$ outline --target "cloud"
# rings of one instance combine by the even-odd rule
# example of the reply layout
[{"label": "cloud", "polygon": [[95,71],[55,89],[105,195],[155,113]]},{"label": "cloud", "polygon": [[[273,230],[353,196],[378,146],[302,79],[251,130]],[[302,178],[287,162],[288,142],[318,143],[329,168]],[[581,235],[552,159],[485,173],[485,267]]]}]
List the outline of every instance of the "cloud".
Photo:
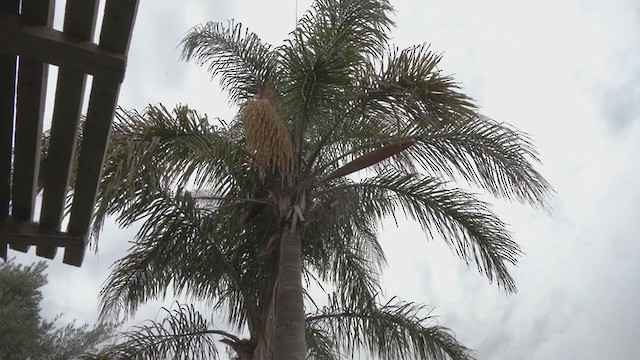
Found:
[{"label": "cloud", "polygon": [[631,123],[640,121],[640,5],[637,1],[629,0],[617,1],[616,6],[595,2],[582,2],[584,8],[589,14],[593,22],[598,25],[599,33],[605,44],[602,53],[594,55],[600,59],[597,63],[597,68],[593,67],[584,77],[593,80],[593,92],[597,97],[600,114],[615,135],[627,130]]},{"label": "cloud", "polygon": [[[636,122],[640,122],[640,50],[637,52],[636,61],[630,61],[623,66],[621,65],[619,70],[621,79],[612,79],[609,84],[603,86],[600,102],[603,116],[612,128],[617,133],[627,130],[632,123]],[[640,34],[640,27],[638,27],[638,31]],[[640,41],[640,36],[637,40]]]}]

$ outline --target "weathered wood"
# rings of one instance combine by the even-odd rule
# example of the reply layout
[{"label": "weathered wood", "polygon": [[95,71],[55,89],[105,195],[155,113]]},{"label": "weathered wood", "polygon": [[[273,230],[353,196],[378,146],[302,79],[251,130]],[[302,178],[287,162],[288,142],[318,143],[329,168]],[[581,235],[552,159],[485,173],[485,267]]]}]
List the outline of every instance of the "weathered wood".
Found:
[{"label": "weathered wood", "polygon": [[22,0],[20,13],[22,17],[39,25],[51,27],[53,23],[53,18],[55,6],[55,0]]},{"label": "weathered wood", "polygon": [[[102,76],[94,76],[81,149],[78,173],[75,185],[75,190],[68,229],[68,233],[81,234],[87,234],[89,230],[93,208],[98,189],[106,148],[120,88],[120,79],[116,79]],[[138,5],[138,0],[109,0],[105,5],[105,10],[100,39],[100,47],[126,55],[129,46]],[[66,247],[63,262],[70,265],[81,266],[87,244],[80,246]]]},{"label": "weathered wood", "polygon": [[0,217],[7,217],[9,214],[9,209],[11,180],[11,156],[13,141],[14,113],[15,97],[15,86],[17,66],[17,58],[14,56],[0,55],[0,177]]},{"label": "weathered wood", "polygon": [[[11,191],[11,158],[13,138],[14,112],[16,71],[17,60],[16,56],[0,55],[0,220],[7,218],[9,215],[9,207]],[[7,255],[8,245],[4,238],[0,235],[0,258],[7,260]]]},{"label": "weathered wood", "polygon": [[26,221],[32,219],[39,165],[42,128],[47,77],[47,65],[25,58],[20,58],[19,63],[17,88],[16,111],[14,157],[14,169],[12,187],[12,216]]},{"label": "weathered wood", "polygon": [[[9,207],[11,191],[11,157],[13,142],[14,110],[15,98],[15,86],[17,66],[17,57],[13,55],[8,55],[0,54],[0,222],[9,217]],[[19,0],[5,0],[0,3],[0,12],[12,14],[18,14]],[[0,257],[6,261],[7,257],[7,243],[0,235]]]},{"label": "weathered wood", "polygon": [[138,0],[108,0],[105,5],[104,17],[100,35],[100,39],[99,43],[101,47],[120,54],[127,54],[131,39],[138,6]]},{"label": "weathered wood", "polygon": [[95,31],[98,9],[98,0],[67,0],[65,8],[65,15],[63,29],[64,34],[71,35],[79,40],[92,42]]},{"label": "weathered wood", "polygon": [[[40,159],[41,141],[48,69],[48,64],[26,58],[20,56],[18,70],[15,130],[14,165],[14,171],[12,183],[12,204],[11,215],[19,220],[30,221],[33,215]],[[21,16],[40,25],[51,26],[53,19],[54,0],[22,0]],[[29,245],[13,244],[9,246],[15,250],[25,252],[29,250]]]},{"label": "weathered wood", "polygon": [[[60,229],[68,186],[68,181],[75,148],[79,122],[86,81],[86,74],[69,69],[59,69],[52,123],[46,164],[43,168],[44,182],[40,222],[42,226],[54,229]],[[56,256],[56,246],[48,246],[43,241],[43,245],[36,248],[36,255],[52,259]]]},{"label": "weathered wood", "polygon": [[[78,171],[74,187],[74,194],[68,228],[68,232],[78,234],[88,234],[101,173],[107,144],[119,91],[120,83],[111,79],[103,78],[94,78],[91,91],[87,116],[83,131],[83,138],[79,160]],[[84,246],[66,249],[63,261],[68,264],[80,266],[84,255]]]},{"label": "weathered wood", "polygon": [[[47,163],[51,166],[45,174],[42,206],[40,220],[41,225],[56,230],[60,228],[62,219],[70,172],[75,150],[79,123],[86,82],[86,76],[83,72],[70,68],[59,68],[58,77],[51,129]],[[97,16],[98,2],[94,0],[67,0],[63,32],[82,40],[90,41],[93,36]],[[36,249],[36,255],[48,258],[54,258],[56,254],[56,244],[47,245],[44,241]]]},{"label": "weathered wood", "polygon": [[108,50],[88,41],[83,41],[59,31],[51,28],[35,24],[19,16],[0,13],[0,53],[9,54],[14,54],[49,63],[62,67],[73,68],[92,75],[102,75],[112,77],[121,81],[124,77],[126,62],[126,55]]},{"label": "weathered wood", "polygon": [[[12,167],[11,158],[13,142],[14,113],[15,95],[15,86],[17,66],[17,58],[14,56],[0,55],[0,220],[7,218],[9,215],[9,208],[11,192],[11,172]],[[0,258],[7,260],[7,243],[0,234]]]},{"label": "weathered wood", "polygon": [[16,14],[18,13],[19,5],[20,1],[18,0],[4,0],[0,2],[0,12],[2,12]]},{"label": "weathered wood", "polygon": [[56,230],[44,228],[33,222],[25,222],[9,218],[0,222],[0,233],[2,233],[3,239],[12,245],[25,246],[23,245],[31,246],[40,244],[43,240],[61,247],[72,247],[83,243],[83,237],[71,234],[61,232]]}]

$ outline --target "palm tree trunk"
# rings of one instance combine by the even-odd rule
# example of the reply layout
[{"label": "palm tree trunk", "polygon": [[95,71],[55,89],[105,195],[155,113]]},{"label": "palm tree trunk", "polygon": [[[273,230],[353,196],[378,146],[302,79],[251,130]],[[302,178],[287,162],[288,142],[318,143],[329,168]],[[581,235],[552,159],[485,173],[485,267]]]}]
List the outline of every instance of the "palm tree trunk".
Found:
[{"label": "palm tree trunk", "polygon": [[281,241],[280,248],[278,281],[276,297],[275,322],[275,333],[273,339],[273,359],[282,360],[305,360],[305,329],[302,285],[301,244],[301,235],[299,231],[291,230],[285,233]]}]

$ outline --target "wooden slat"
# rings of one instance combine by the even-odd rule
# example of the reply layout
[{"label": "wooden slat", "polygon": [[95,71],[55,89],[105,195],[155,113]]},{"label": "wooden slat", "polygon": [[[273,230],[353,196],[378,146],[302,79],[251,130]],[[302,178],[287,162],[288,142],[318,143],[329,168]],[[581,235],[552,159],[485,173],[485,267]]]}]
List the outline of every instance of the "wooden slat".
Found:
[{"label": "wooden slat", "polygon": [[9,213],[10,189],[11,163],[11,153],[12,147],[15,98],[15,79],[16,81],[17,60],[15,56],[0,55],[0,172],[1,176],[0,181],[0,217],[7,217]]},{"label": "wooden slat", "polygon": [[[2,54],[0,57],[0,221],[4,221],[9,215],[9,208],[11,189],[11,155],[13,143],[14,109],[15,101],[15,86],[17,66],[17,57],[13,55],[6,55]],[[0,2],[0,13],[18,14],[19,0],[6,0]],[[4,238],[0,234],[0,257],[6,261],[7,257],[7,243]]]},{"label": "wooden slat", "polygon": [[121,54],[127,54],[132,34],[138,6],[138,0],[109,0],[106,2],[103,23],[101,30],[99,45],[108,50]]},{"label": "wooden slat", "polygon": [[65,16],[63,28],[63,33],[79,39],[77,40],[92,42],[95,31],[98,9],[98,0],[67,0],[65,10]]},{"label": "wooden slat", "polygon": [[[68,229],[69,234],[87,234],[89,230],[92,212],[99,184],[106,148],[117,101],[120,85],[120,80],[101,76],[94,76],[86,121],[83,136],[78,174],[76,179],[74,196]],[[129,46],[138,5],[138,0],[109,0],[105,5],[105,11],[100,38],[100,46],[108,50],[122,54],[126,54]],[[86,243],[81,246],[66,247],[63,262],[71,265],[80,266],[84,257]]]},{"label": "wooden slat", "polygon": [[[27,221],[32,220],[34,208],[40,158],[42,130],[48,70],[48,64],[26,58],[20,56],[18,70],[14,159],[14,171],[12,183],[12,204],[11,215],[17,219]],[[42,25],[51,26],[53,19],[54,0],[23,0],[21,14],[25,18]],[[9,246],[15,250],[25,252],[29,250],[29,245],[13,244]]]},{"label": "wooden slat", "polygon": [[54,29],[35,24],[18,16],[0,13],[0,53],[9,54],[15,54],[56,65],[60,67],[71,67],[92,75],[105,75],[122,81],[124,77],[126,59],[124,55],[115,53],[90,42],[81,40]]},{"label": "wooden slat", "polygon": [[38,173],[43,114],[46,86],[47,66],[39,62],[20,57],[19,62],[17,92],[14,158],[14,170],[12,186],[12,216],[27,221],[32,219]]},{"label": "wooden slat", "polygon": [[[17,58],[14,56],[0,55],[0,221],[9,217],[9,206],[11,190],[11,158],[13,138],[14,112],[15,96],[15,87],[17,64]],[[0,233],[0,257],[6,261],[7,257],[7,242],[4,241],[4,237]]]},{"label": "wooden slat", "polygon": [[[74,68],[63,67],[59,69],[58,76],[47,161],[49,166],[44,179],[43,199],[40,220],[42,226],[58,230],[62,222],[64,204],[66,196],[70,170],[74,154],[83,99],[85,91],[86,74]],[[68,0],[66,4],[64,27],[64,33],[86,41],[92,40],[97,16],[98,2],[94,0]],[[48,258],[54,258],[56,254],[56,244],[47,244],[36,247],[36,255]]]},{"label": "wooden slat", "polygon": [[[67,231],[73,234],[88,234],[103,163],[106,147],[120,87],[121,84],[110,79],[94,77],[91,92],[81,148],[78,171],[74,188],[74,194],[69,223]],[[80,266],[84,258],[85,244],[74,248],[65,248],[63,262],[71,265]]]}]

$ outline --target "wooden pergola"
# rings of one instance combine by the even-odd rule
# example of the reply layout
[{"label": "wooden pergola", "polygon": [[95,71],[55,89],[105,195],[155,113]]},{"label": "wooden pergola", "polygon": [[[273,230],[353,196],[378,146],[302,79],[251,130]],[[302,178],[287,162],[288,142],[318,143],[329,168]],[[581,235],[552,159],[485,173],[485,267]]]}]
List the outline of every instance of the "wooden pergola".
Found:
[{"label": "wooden pergola", "polygon": [[[6,260],[8,248],[26,253],[34,245],[38,256],[53,259],[59,248],[64,248],[63,263],[81,267],[84,256],[108,139],[121,84],[124,79],[127,55],[139,0],[106,0],[98,44],[93,42],[98,15],[98,0],[66,0],[63,31],[52,29],[54,0],[0,0],[0,256]],[[54,101],[47,161],[50,165],[40,174],[40,159],[49,63],[58,66],[57,82]],[[75,151],[88,74],[92,79],[77,173],[74,184],[70,183],[70,171]],[[62,228],[66,199],[70,190],[73,195],[66,229]],[[42,181],[42,199],[38,218],[34,217],[39,177]]]}]

